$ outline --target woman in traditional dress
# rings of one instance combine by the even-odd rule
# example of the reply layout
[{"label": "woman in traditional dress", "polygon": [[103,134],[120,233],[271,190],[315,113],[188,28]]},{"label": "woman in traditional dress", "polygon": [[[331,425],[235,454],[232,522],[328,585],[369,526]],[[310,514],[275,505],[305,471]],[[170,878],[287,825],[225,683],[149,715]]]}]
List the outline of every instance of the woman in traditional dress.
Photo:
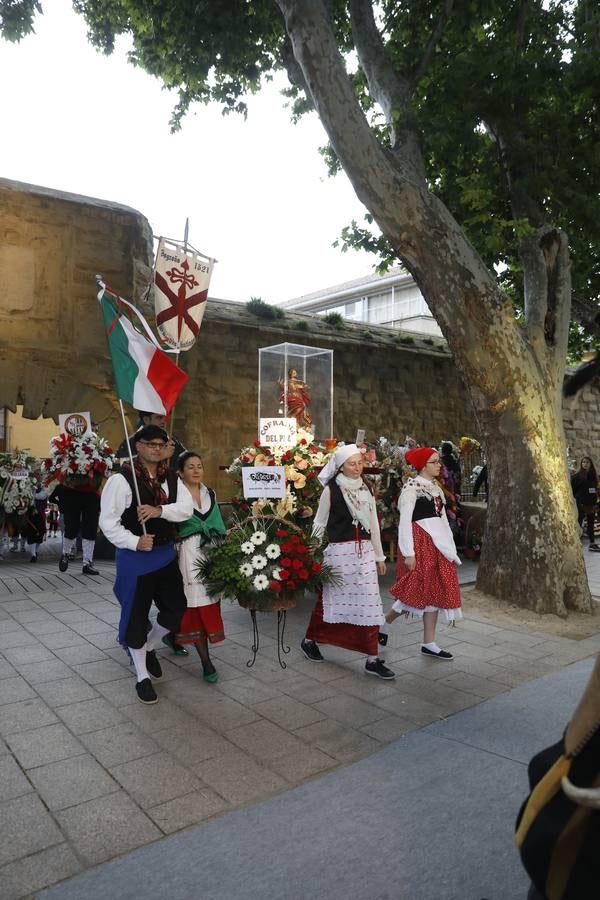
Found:
[{"label": "woman in traditional dress", "polygon": [[385,556],[382,549],[375,499],[362,477],[364,458],[357,446],[353,444],[338,448],[318,477],[324,486],[313,527],[314,533],[321,535],[325,532],[329,541],[324,558],[340,577],[339,583],[324,585],[316,604],[301,649],[309,660],[319,662],[324,660],[317,642],[329,644],[366,654],[365,672],[388,680],[396,676],[378,657],[378,631],[384,620],[377,575],[386,575]]},{"label": "woman in traditional dress", "polygon": [[460,563],[446,514],[444,493],[436,480],[441,466],[439,454],[434,448],[426,447],[407,451],[405,461],[418,472],[417,476],[408,480],[402,489],[399,500],[399,552],[396,580],[390,591],[395,601],[380,630],[379,643],[386,646],[388,637],[389,625],[399,616],[411,613],[423,618],[424,635],[420,653],[428,658],[448,661],[453,659],[453,654],[439,647],[434,640],[439,611],[443,611],[448,623],[462,617],[460,593],[456,569]]},{"label": "woman in traditional dress", "polygon": [[224,629],[220,608],[220,601],[208,596],[204,584],[197,576],[198,565],[203,556],[202,548],[216,536],[225,534],[226,530],[213,490],[203,484],[204,468],[200,455],[192,451],[186,451],[179,456],[177,463],[179,475],[191,494],[194,502],[193,516],[177,526],[180,539],[179,550],[179,564],[183,579],[187,603],[187,609],[181,621],[180,631],[173,636],[177,645],[193,644],[201,658],[205,682],[214,683],[218,680],[218,674],[210,658],[207,642],[214,644],[224,640]]}]

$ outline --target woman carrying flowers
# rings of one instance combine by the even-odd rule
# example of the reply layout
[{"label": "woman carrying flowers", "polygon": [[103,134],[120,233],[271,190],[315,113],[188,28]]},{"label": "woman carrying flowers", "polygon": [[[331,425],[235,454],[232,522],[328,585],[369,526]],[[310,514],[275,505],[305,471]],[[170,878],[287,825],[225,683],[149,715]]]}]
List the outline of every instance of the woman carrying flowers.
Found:
[{"label": "woman carrying flowers", "polygon": [[399,616],[410,613],[423,617],[424,633],[421,654],[426,657],[446,661],[454,659],[452,653],[439,647],[434,640],[439,610],[443,611],[448,622],[462,617],[460,593],[456,569],[460,563],[446,514],[444,493],[435,479],[439,476],[441,465],[439,454],[434,448],[426,447],[407,451],[405,461],[418,472],[417,476],[408,480],[402,490],[399,501],[400,516],[398,541],[400,554],[398,560],[396,580],[390,591],[395,601],[380,631],[379,641],[384,647],[387,643],[389,625]]},{"label": "woman carrying flowers", "polygon": [[388,680],[396,676],[378,657],[378,631],[384,620],[377,576],[386,573],[385,556],[382,549],[375,499],[362,477],[363,455],[355,444],[338,448],[318,477],[324,486],[313,528],[316,535],[326,532],[329,543],[325,553],[326,562],[335,569],[339,579],[324,586],[316,604],[301,648],[308,659],[317,662],[323,660],[317,641],[367,654],[365,672]]},{"label": "woman carrying flowers", "polygon": [[177,466],[180,477],[192,496],[194,507],[192,516],[177,526],[180,540],[178,556],[187,602],[187,609],[181,621],[180,630],[171,637],[175,646],[194,644],[202,663],[204,681],[214,684],[218,679],[218,674],[210,658],[208,645],[223,641],[225,636],[220,607],[220,599],[209,596],[204,583],[198,576],[198,566],[206,556],[202,549],[218,535],[224,535],[226,532],[214,491],[203,484],[204,468],[200,454],[188,450],[178,457]]}]

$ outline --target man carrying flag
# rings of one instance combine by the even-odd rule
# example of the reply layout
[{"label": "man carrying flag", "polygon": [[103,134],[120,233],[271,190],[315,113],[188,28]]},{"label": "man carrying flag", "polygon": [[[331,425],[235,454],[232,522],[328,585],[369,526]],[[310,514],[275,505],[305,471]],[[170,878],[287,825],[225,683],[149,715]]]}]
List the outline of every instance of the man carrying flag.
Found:
[{"label": "man carrying flag", "polygon": [[[116,577],[114,592],[121,605],[121,617],[119,627],[119,642],[129,650],[137,675],[136,692],[141,702],[151,704],[158,700],[149,676],[157,680],[163,675],[155,650],[160,647],[163,636],[178,629],[187,604],[174,544],[176,534],[175,523],[186,521],[193,513],[193,499],[184,484],[162,461],[168,441],[167,433],[157,426],[149,425],[137,432],[133,437],[137,454],[133,466],[125,461],[119,474],[112,475],[108,480],[101,497],[100,527],[107,538],[116,548]],[[147,624],[152,600],[159,609],[157,620],[147,635]],[[135,497],[134,474],[137,482],[141,503]]]},{"label": "man carrying flag", "polygon": [[[150,678],[157,680],[163,676],[156,652],[166,634],[177,631],[186,608],[186,600],[174,544],[175,524],[186,520],[193,514],[193,500],[188,490],[164,461],[169,439],[166,431],[156,425],[149,425],[136,432],[130,442],[129,462],[122,465],[121,472],[108,479],[101,498],[100,527],[107,538],[116,548],[116,577],[114,592],[121,606],[119,641],[130,653],[137,677],[136,691],[139,701],[153,705],[158,699]],[[167,415],[188,378],[158,346],[146,322],[133,307],[100,282],[100,299],[124,426],[125,421],[122,403],[124,399],[136,407]],[[147,627],[150,608],[153,600],[159,610],[156,622],[148,633]],[[137,316],[149,339],[131,321],[132,312]]]}]

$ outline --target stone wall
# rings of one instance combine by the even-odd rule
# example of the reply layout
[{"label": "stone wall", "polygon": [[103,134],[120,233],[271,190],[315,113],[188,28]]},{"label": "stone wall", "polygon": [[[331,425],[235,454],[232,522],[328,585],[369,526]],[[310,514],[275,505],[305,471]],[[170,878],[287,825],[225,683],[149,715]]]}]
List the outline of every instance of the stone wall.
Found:
[{"label": "stone wall", "polygon": [[[142,302],[149,279],[153,240],[147,220],[137,211],[122,206],[0,179],[0,405],[13,410],[22,403],[25,417],[56,416],[63,412],[89,409],[110,441],[120,443],[122,432],[101,318],[95,298],[95,275],[100,272],[114,288],[140,305],[151,319],[152,305]],[[346,323],[340,330],[315,317],[290,312],[282,319],[267,320],[250,313],[244,305],[214,299],[209,302],[197,346],[181,356],[181,365],[191,376],[176,409],[174,432],[186,445],[204,452],[208,480],[224,498],[230,483],[220,467],[228,464],[241,446],[256,438],[258,348],[288,342],[334,349],[334,437],[352,440],[358,427],[365,428],[368,440],[384,434],[398,440],[411,432],[418,440],[435,444],[445,438],[456,440],[464,433],[477,436],[478,431],[469,399],[446,348],[436,339],[404,335],[381,328]],[[565,404],[565,424],[572,453],[598,455],[600,428],[600,388],[590,387]]]}]

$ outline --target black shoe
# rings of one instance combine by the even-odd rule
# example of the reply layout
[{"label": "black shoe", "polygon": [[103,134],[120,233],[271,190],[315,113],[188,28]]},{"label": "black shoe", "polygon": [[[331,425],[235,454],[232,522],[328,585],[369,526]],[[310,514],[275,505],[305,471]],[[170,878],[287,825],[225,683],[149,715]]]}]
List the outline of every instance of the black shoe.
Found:
[{"label": "black shoe", "polygon": [[36,563],[37,561],[37,557],[36,555],[32,555],[30,558],[30,563]]},{"label": "black shoe", "polygon": [[449,661],[454,659],[453,654],[446,650],[441,650],[437,653],[421,645],[421,654],[430,658],[445,661]]},{"label": "black shoe", "polygon": [[67,571],[69,564],[69,556],[63,553],[60,558],[59,563],[59,571],[63,573]]},{"label": "black shoe", "polygon": [[378,643],[383,647],[387,646],[388,640],[388,634],[381,631],[379,631],[378,636]]},{"label": "black shoe", "polygon": [[300,646],[306,658],[312,661],[325,661],[316,642],[311,640],[303,639]]},{"label": "black shoe", "polygon": [[155,651],[146,651],[146,667],[153,679],[158,680],[162,678],[163,672]]},{"label": "black shoe", "polygon": [[145,704],[154,704],[158,702],[158,698],[156,693],[149,678],[148,678],[136,683],[136,691],[139,701]]},{"label": "black shoe", "polygon": [[595,543],[591,543],[588,549],[591,551],[596,552],[600,552],[600,547],[599,545]]},{"label": "black shoe", "polygon": [[92,563],[86,563],[82,568],[82,573],[88,575],[99,575],[99,570],[95,569]]},{"label": "black shoe", "polygon": [[365,673],[375,675],[383,679],[393,679],[396,677],[394,672],[384,665],[383,661],[379,658],[373,661],[367,661],[365,665]]}]

